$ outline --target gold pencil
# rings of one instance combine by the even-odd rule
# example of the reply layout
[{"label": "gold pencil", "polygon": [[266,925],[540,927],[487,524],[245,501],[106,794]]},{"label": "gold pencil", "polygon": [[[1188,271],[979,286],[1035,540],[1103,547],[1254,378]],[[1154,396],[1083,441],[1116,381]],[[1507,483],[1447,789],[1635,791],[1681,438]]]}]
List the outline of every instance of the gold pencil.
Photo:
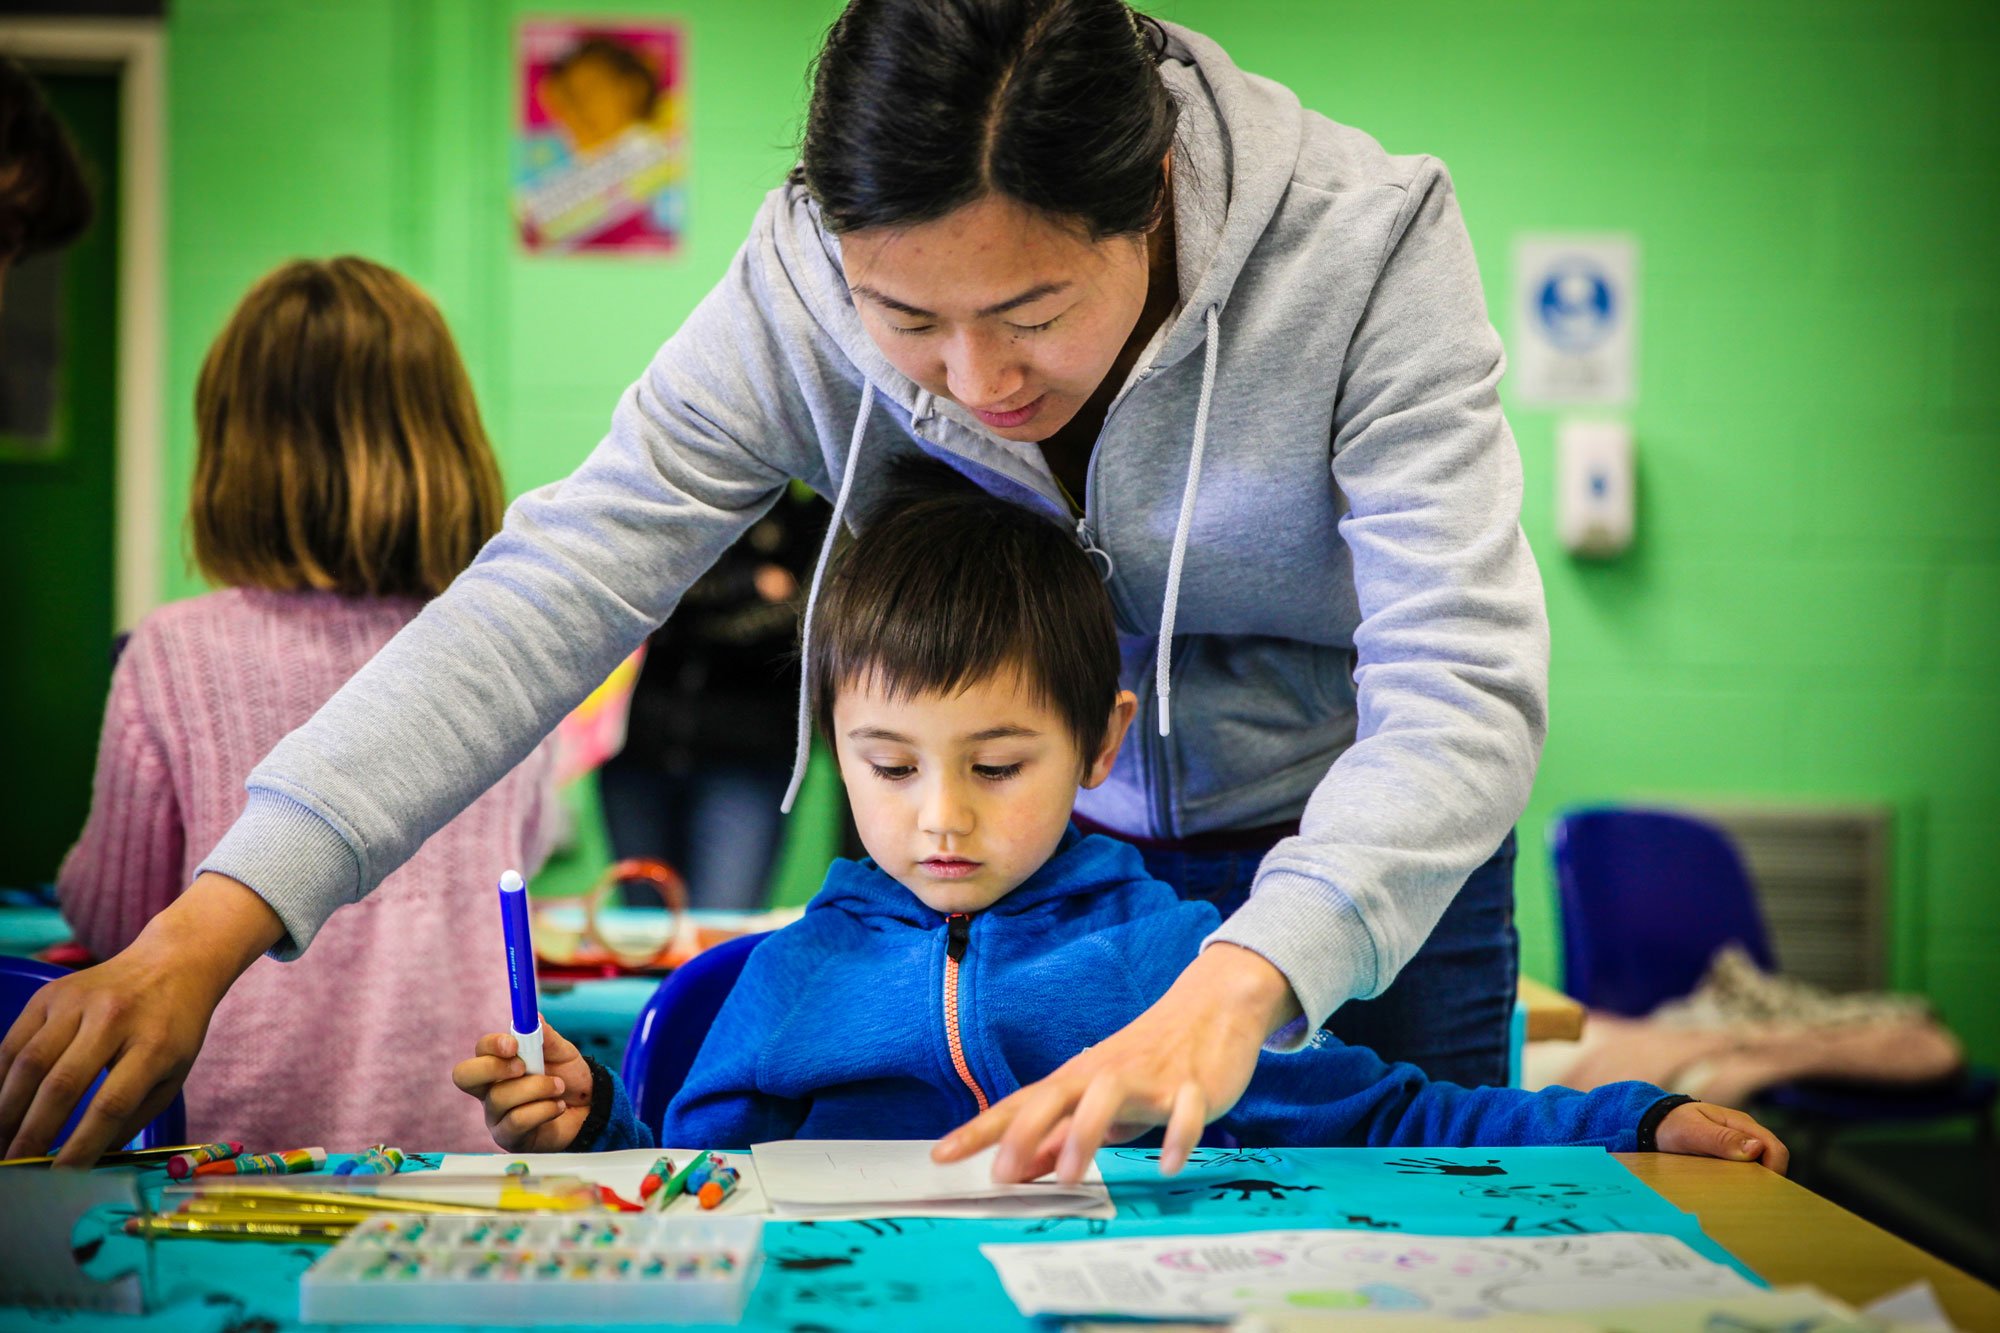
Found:
[{"label": "gold pencil", "polygon": [[185,1238],[222,1240],[331,1242],[342,1238],[352,1230],[354,1223],[330,1220],[294,1221],[231,1219],[174,1215],[127,1219],[123,1227],[127,1234],[151,1238]]},{"label": "gold pencil", "polygon": [[198,1211],[192,1206],[198,1203],[204,1205],[198,1212],[236,1206],[251,1208],[274,1206],[336,1210],[342,1209],[360,1213],[429,1213],[484,1214],[497,1211],[494,1205],[473,1205],[416,1198],[309,1190],[293,1190],[272,1186],[245,1187],[221,1189],[206,1185],[199,1193],[183,1194],[170,1188],[165,1195],[167,1202],[181,1204],[186,1211]]},{"label": "gold pencil", "polygon": [[[163,1161],[177,1154],[191,1151],[205,1145],[186,1144],[128,1151],[109,1152],[101,1155],[96,1164],[101,1166],[132,1165]],[[0,1168],[17,1167],[49,1166],[55,1162],[55,1154],[0,1160]]]}]

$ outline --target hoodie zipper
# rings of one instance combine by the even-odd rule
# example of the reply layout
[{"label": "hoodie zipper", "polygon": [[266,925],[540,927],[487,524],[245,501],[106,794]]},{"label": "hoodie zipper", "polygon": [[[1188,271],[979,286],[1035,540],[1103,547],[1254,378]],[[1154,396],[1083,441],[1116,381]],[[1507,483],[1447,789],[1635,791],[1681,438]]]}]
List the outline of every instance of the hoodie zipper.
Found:
[{"label": "hoodie zipper", "polygon": [[972,917],[966,913],[953,913],[946,916],[948,936],[943,985],[943,1004],[949,1053],[954,1067],[962,1081],[972,1094],[981,1114],[989,1109],[989,1100],[969,1068],[963,1049],[959,1016],[959,974],[961,962],[969,945],[969,934]]}]

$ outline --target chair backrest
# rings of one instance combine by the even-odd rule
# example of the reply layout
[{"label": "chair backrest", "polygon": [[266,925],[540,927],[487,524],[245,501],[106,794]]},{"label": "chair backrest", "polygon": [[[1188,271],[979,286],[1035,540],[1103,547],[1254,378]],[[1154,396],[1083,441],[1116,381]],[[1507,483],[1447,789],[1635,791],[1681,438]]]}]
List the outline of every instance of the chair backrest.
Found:
[{"label": "chair backrest", "polygon": [[1592,807],[1563,813],[1550,825],[1550,844],[1560,899],[1565,991],[1588,1006],[1627,1016],[1640,1016],[1695,989],[1719,949],[1732,942],[1741,945],[1761,968],[1774,971],[1776,964],[1751,882],[1731,841],[1716,827],[1681,813]]},{"label": "chair backrest", "polygon": [[638,1014],[623,1060],[622,1075],[635,1113],[643,1124],[658,1127],[669,1102],[681,1087],[714,1020],[753,950],[770,932],[761,932],[732,939],[703,951],[665,978]]},{"label": "chair backrest", "polygon": [[[4,1032],[23,1011],[34,994],[46,983],[69,974],[68,969],[33,959],[0,954],[0,1032]],[[184,1099],[177,1093],[169,1106],[141,1129],[131,1146],[146,1148],[178,1145],[186,1142],[186,1114]],[[100,1073],[57,1136],[51,1151],[69,1138],[105,1075]]]}]

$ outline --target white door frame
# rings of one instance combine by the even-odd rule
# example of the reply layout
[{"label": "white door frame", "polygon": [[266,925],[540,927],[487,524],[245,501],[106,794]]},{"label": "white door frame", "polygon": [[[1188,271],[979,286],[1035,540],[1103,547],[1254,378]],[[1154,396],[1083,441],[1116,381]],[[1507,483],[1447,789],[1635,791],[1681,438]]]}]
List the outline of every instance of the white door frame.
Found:
[{"label": "white door frame", "polygon": [[45,69],[116,73],[121,83],[118,256],[115,568],[115,628],[129,629],[160,601],[163,588],[161,524],[164,415],[165,41],[158,20],[0,18],[0,52]]}]

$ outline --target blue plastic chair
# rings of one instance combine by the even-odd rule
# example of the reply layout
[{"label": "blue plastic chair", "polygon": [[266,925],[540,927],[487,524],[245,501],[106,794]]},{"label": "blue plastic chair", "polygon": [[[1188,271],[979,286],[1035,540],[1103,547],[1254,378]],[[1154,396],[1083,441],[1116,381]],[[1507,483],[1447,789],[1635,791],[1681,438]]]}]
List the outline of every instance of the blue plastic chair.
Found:
[{"label": "blue plastic chair", "polygon": [[1748,877],[1732,844],[1715,827],[1675,813],[1608,808],[1567,811],[1551,824],[1550,841],[1560,897],[1565,991],[1588,1007],[1635,1018],[1694,991],[1722,946],[1736,942],[1766,972],[1777,968]]},{"label": "blue plastic chair", "polygon": [[[1710,824],[1675,812],[1588,807],[1563,813],[1550,826],[1550,843],[1559,893],[1566,993],[1593,1008],[1636,1018],[1695,989],[1717,951],[1734,941],[1767,971],[1778,969],[1749,876],[1729,838]],[[1971,1068],[1950,1079],[1916,1087],[1814,1081],[1780,1085],[1761,1094],[1760,1103],[1792,1114],[1809,1132],[1808,1148],[1817,1148],[1831,1129],[1852,1124],[1974,1116],[1982,1144],[1990,1148],[2000,1081],[1991,1070]]]},{"label": "blue plastic chair", "polygon": [[665,978],[637,1016],[622,1064],[622,1077],[635,1112],[642,1124],[658,1127],[668,1104],[681,1087],[712,1024],[754,948],[770,931],[733,938],[700,953]]},{"label": "blue plastic chair", "polygon": [[[33,995],[46,983],[69,974],[68,969],[33,959],[0,954],[0,1032],[6,1030],[23,1011]],[[129,1147],[148,1148],[179,1145],[186,1142],[186,1112],[183,1097],[177,1093],[168,1107],[142,1128]],[[58,1134],[55,1147],[67,1141],[103,1079],[101,1073]]]}]

